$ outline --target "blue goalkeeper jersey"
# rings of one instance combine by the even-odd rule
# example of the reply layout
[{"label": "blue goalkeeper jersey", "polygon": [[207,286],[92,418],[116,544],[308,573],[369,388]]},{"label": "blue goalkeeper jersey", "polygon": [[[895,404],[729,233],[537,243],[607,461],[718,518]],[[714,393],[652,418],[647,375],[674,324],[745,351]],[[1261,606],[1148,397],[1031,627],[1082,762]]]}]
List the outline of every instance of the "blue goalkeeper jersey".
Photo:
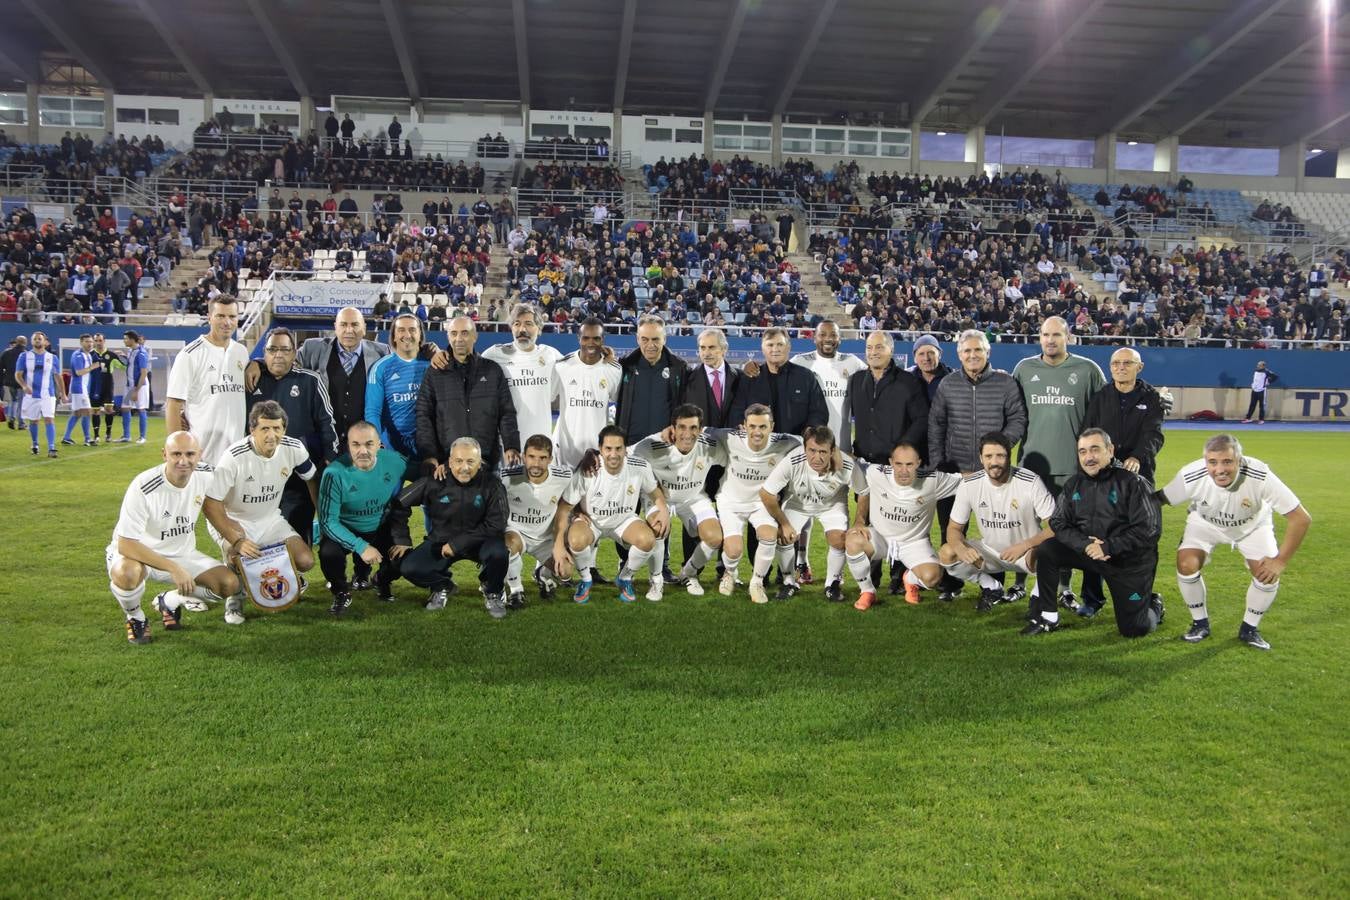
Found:
[{"label": "blue goalkeeper jersey", "polygon": [[419,460],[416,447],[416,407],[421,384],[429,362],[421,359],[405,361],[394,352],[376,361],[368,373],[365,400],[365,418],[378,428],[383,444],[413,461]]}]

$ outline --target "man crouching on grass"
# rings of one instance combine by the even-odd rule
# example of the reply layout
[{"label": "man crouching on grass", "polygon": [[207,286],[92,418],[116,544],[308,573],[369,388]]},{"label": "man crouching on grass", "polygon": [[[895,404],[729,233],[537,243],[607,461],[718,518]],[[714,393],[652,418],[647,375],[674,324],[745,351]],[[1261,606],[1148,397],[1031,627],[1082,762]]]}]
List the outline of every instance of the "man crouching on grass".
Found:
[{"label": "man crouching on grass", "polygon": [[1022,635],[1041,635],[1060,628],[1056,605],[1059,571],[1070,567],[1100,574],[1108,585],[1120,635],[1131,637],[1148,635],[1162,622],[1164,611],[1161,597],[1153,593],[1162,517],[1150,483],[1115,460],[1112,441],[1104,430],[1089,427],[1077,440],[1078,472],[1067,479],[1049,523],[1055,537],[1041,544],[1036,560],[1037,590],[1031,601],[1030,620]]},{"label": "man crouching on grass", "polygon": [[138,474],[127,490],[106,556],[111,591],[127,616],[126,633],[131,644],[150,643],[149,627],[141,605],[147,579],[173,584],[173,590],[158,594],[153,601],[167,631],[179,629],[184,599],[190,595],[200,600],[217,600],[235,594],[240,585],[232,570],[196,549],[196,527],[207,491],[213,482],[213,467],[199,462],[200,447],[196,438],[180,430],[167,436],[162,453],[164,463]]}]

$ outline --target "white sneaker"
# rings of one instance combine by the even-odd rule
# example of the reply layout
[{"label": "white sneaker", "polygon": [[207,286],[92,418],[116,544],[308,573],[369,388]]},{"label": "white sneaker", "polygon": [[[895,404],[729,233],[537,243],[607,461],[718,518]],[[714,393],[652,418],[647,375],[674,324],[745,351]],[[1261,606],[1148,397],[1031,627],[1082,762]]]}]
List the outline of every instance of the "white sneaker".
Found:
[{"label": "white sneaker", "polygon": [[183,608],[189,611],[196,612],[204,612],[208,610],[209,606],[208,602],[193,595],[184,598],[183,604]]},{"label": "white sneaker", "polygon": [[748,589],[751,601],[757,604],[768,604],[769,598],[763,580],[759,578],[753,578],[749,583]]},{"label": "white sneaker", "polygon": [[229,625],[241,625],[245,623],[245,618],[242,613],[234,610],[230,610],[225,613],[224,618],[225,623]]},{"label": "white sneaker", "polygon": [[733,596],[736,585],[736,574],[732,571],[727,569],[719,580],[718,589],[719,593],[723,596]]},{"label": "white sneaker", "polygon": [[698,579],[697,574],[681,570],[680,576],[685,579],[684,589],[687,594],[691,596],[702,596],[705,592]]},{"label": "white sneaker", "polygon": [[143,437],[138,439],[135,443],[139,445],[143,445],[147,443],[147,439]]},{"label": "white sneaker", "polygon": [[663,588],[664,584],[662,578],[653,578],[649,586],[649,589],[645,596],[648,601],[653,602],[660,602],[663,597]]}]

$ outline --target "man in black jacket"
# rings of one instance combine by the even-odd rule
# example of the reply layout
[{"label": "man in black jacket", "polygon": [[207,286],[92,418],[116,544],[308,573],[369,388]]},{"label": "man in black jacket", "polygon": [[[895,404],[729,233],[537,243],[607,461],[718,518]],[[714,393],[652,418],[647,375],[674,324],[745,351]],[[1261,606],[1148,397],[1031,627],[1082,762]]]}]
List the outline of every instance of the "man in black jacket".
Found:
[{"label": "man in black jacket", "polygon": [[1164,445],[1163,422],[1165,414],[1163,402],[1158,391],[1138,377],[1145,365],[1136,349],[1126,347],[1115,350],[1110,361],[1111,381],[1093,396],[1087,406],[1084,419],[1084,428],[1099,428],[1107,432],[1113,441],[1115,458],[1127,470],[1137,473],[1150,483],[1154,481],[1157,455]]},{"label": "man in black jacket", "polygon": [[451,358],[446,369],[428,368],[420,388],[417,404],[417,449],[425,468],[439,478],[445,478],[447,454],[452,443],[459,437],[472,436],[480,445],[483,465],[493,472],[499,459],[499,443],[507,466],[519,465],[520,441],[515,409],[506,375],[498,364],[475,353],[476,327],[471,319],[461,315],[452,321],[448,330]]},{"label": "man in black jacket", "polygon": [[638,349],[619,360],[622,372],[615,422],[634,444],[643,437],[659,432],[669,425],[674,408],[678,405],[688,374],[688,364],[666,348],[665,322],[655,315],[643,315],[637,327]]},{"label": "man in black jacket", "polygon": [[473,437],[458,437],[449,446],[448,465],[438,466],[442,474],[424,477],[402,491],[394,501],[392,533],[394,549],[412,545],[408,525],[409,511],[418,504],[424,507],[429,520],[429,531],[423,543],[402,555],[401,575],[412,583],[432,590],[425,608],[435,612],[445,608],[449,590],[451,565],[462,560],[477,561],[487,610],[493,618],[502,619],[507,613],[501,596],[509,559],[504,537],[509,514],[508,501],[502,481],[484,463],[481,447]]},{"label": "man in black jacket", "polygon": [[[276,327],[268,335],[264,349],[264,368],[255,387],[246,394],[246,410],[250,411],[259,401],[274,400],[287,412],[287,435],[303,442],[310,453],[311,460],[320,471],[338,456],[338,447],[332,412],[326,390],[317,373],[296,366],[297,349],[294,336],[288,328]],[[312,534],[315,511],[307,484],[293,473],[284,487],[281,502],[281,513],[297,534],[307,538]]]},{"label": "man in black jacket", "polygon": [[929,406],[927,393],[920,379],[895,364],[893,339],[886,332],[874,331],[865,340],[865,355],[867,369],[854,373],[849,379],[844,405],[839,449],[873,464],[887,464],[896,444],[905,443],[918,448],[926,442]]},{"label": "man in black jacket", "polygon": [[776,430],[782,433],[800,436],[807,427],[827,425],[829,416],[825,398],[815,374],[807,368],[789,362],[790,344],[785,329],[769,328],[763,334],[761,344],[765,364],[752,370],[747,366],[731,412],[730,422],[743,422],[746,407],[759,403],[771,407]]},{"label": "man in black jacket", "polygon": [[1059,572],[1066,568],[1077,568],[1100,574],[1109,588],[1119,631],[1126,638],[1149,634],[1164,620],[1162,598],[1152,592],[1157,563],[1157,547],[1161,532],[1161,513],[1150,484],[1115,461],[1111,438],[1100,428],[1085,429],[1076,443],[1080,471],[1068,478],[1049,523],[1055,537],[1040,545],[1036,562],[1038,585],[1031,602],[1031,618],[1021,634],[1038,636],[1060,628],[1057,604]]}]

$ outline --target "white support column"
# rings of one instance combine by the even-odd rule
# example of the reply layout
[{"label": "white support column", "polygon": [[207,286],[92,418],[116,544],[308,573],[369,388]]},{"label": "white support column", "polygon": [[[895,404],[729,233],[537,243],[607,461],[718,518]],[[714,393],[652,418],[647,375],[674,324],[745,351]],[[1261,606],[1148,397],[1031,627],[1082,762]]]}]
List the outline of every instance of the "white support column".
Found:
[{"label": "white support column", "polygon": [[104,130],[106,134],[116,135],[116,119],[114,97],[115,96],[111,86],[103,85],[104,119],[105,123]]},{"label": "white support column", "polygon": [[1337,152],[1338,154],[1335,175],[1336,179],[1350,179],[1350,147],[1342,147]]},{"label": "white support column", "polygon": [[308,135],[315,127],[316,105],[312,96],[305,95],[300,98],[299,107],[299,133],[302,138]]},{"label": "white support column", "polygon": [[775,167],[779,167],[783,164],[782,118],[782,114],[774,114],[771,119],[771,164]]},{"label": "white support column", "polygon": [[706,158],[711,159],[714,152],[714,115],[713,111],[709,109],[704,111],[703,118],[703,154]]},{"label": "white support column", "polygon": [[206,93],[203,97],[203,117],[202,121],[210,121],[214,116],[214,95],[210,93]]},{"label": "white support column", "polygon": [[616,166],[620,165],[621,156],[623,148],[623,111],[621,107],[616,107],[613,111],[613,120],[610,143],[611,162]]},{"label": "white support column", "polygon": [[35,145],[40,143],[39,85],[30,81],[26,86],[27,144]]},{"label": "white support column", "polygon": [[1116,183],[1117,134],[1113,133],[1107,133],[1096,138],[1094,142],[1093,167],[1104,171],[1103,182],[1108,183]]},{"label": "white support column", "polygon": [[1278,168],[1278,176],[1282,178],[1292,178],[1295,192],[1304,190],[1304,178],[1306,153],[1306,143],[1301,140],[1292,144],[1284,145],[1279,148]]},{"label": "white support column", "polygon": [[921,132],[920,123],[916,122],[911,126],[909,143],[910,147],[910,151],[907,171],[911,174],[916,174],[920,172],[921,162]]},{"label": "white support column", "polygon": [[964,158],[965,162],[973,164],[975,175],[983,173],[985,162],[985,147],[986,129],[982,126],[976,126],[968,131],[965,137],[965,153]]},{"label": "white support column", "polygon": [[1154,158],[1153,171],[1167,173],[1167,181],[1175,181],[1178,171],[1178,158],[1179,136],[1170,136],[1156,140]]}]

